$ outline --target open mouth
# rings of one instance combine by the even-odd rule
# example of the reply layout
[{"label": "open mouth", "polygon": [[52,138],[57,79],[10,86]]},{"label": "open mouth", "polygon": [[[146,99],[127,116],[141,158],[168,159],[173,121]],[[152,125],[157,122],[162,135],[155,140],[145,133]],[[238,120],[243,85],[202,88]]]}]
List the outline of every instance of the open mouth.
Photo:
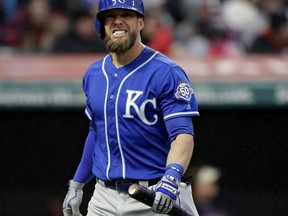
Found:
[{"label": "open mouth", "polygon": [[126,35],[127,34],[127,30],[114,30],[112,33],[113,36],[116,37],[122,37]]}]

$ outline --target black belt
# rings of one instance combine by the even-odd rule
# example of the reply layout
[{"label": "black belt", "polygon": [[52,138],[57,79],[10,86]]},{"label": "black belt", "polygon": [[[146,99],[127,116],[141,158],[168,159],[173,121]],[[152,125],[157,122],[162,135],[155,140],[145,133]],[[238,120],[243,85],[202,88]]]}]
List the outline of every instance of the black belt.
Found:
[{"label": "black belt", "polygon": [[144,186],[148,187],[157,184],[160,180],[162,178],[155,178],[157,179],[145,180],[124,180],[126,179],[121,180],[105,181],[103,181],[99,179],[97,179],[97,182],[101,185],[111,189],[116,190],[119,192],[128,192],[129,187],[133,184],[135,183]]}]

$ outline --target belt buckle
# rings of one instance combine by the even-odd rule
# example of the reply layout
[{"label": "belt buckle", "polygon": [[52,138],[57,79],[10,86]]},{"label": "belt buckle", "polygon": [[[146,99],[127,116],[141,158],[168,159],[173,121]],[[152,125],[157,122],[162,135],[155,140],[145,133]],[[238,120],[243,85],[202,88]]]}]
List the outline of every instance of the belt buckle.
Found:
[{"label": "belt buckle", "polygon": [[115,188],[117,192],[124,192],[119,189],[119,185],[124,183],[128,183],[131,181],[125,180],[119,180],[115,182]]}]

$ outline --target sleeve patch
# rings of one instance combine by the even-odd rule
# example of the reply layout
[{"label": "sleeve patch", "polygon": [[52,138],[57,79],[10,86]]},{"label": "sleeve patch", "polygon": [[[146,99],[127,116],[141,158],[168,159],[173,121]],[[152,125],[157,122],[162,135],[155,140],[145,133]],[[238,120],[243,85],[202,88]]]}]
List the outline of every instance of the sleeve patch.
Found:
[{"label": "sleeve patch", "polygon": [[193,92],[193,88],[192,90],[191,86],[184,82],[182,82],[177,86],[175,96],[177,99],[181,99],[186,101],[190,101],[192,97]]}]

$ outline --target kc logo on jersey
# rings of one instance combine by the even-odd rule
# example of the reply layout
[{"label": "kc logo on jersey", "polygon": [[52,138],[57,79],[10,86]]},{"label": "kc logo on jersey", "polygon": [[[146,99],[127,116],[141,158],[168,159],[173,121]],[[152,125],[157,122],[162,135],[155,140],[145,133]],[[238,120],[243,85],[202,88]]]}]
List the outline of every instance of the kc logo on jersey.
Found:
[{"label": "kc logo on jersey", "polygon": [[176,89],[175,97],[178,99],[182,99],[186,101],[190,101],[193,93],[193,89],[188,84],[184,82],[183,82],[179,84]]},{"label": "kc logo on jersey", "polygon": [[143,91],[130,90],[126,90],[127,95],[128,94],[126,103],[125,114],[122,116],[125,118],[134,118],[134,117],[131,113],[131,107],[133,107],[135,111],[143,123],[147,124],[148,125],[153,125],[157,122],[158,118],[158,115],[154,114],[154,121],[149,121],[146,116],[145,113],[145,109],[148,103],[152,104],[152,105],[155,110],[156,106],[156,98],[150,99],[148,99],[142,102],[142,103],[139,107],[136,103],[136,101],[143,93]]}]

